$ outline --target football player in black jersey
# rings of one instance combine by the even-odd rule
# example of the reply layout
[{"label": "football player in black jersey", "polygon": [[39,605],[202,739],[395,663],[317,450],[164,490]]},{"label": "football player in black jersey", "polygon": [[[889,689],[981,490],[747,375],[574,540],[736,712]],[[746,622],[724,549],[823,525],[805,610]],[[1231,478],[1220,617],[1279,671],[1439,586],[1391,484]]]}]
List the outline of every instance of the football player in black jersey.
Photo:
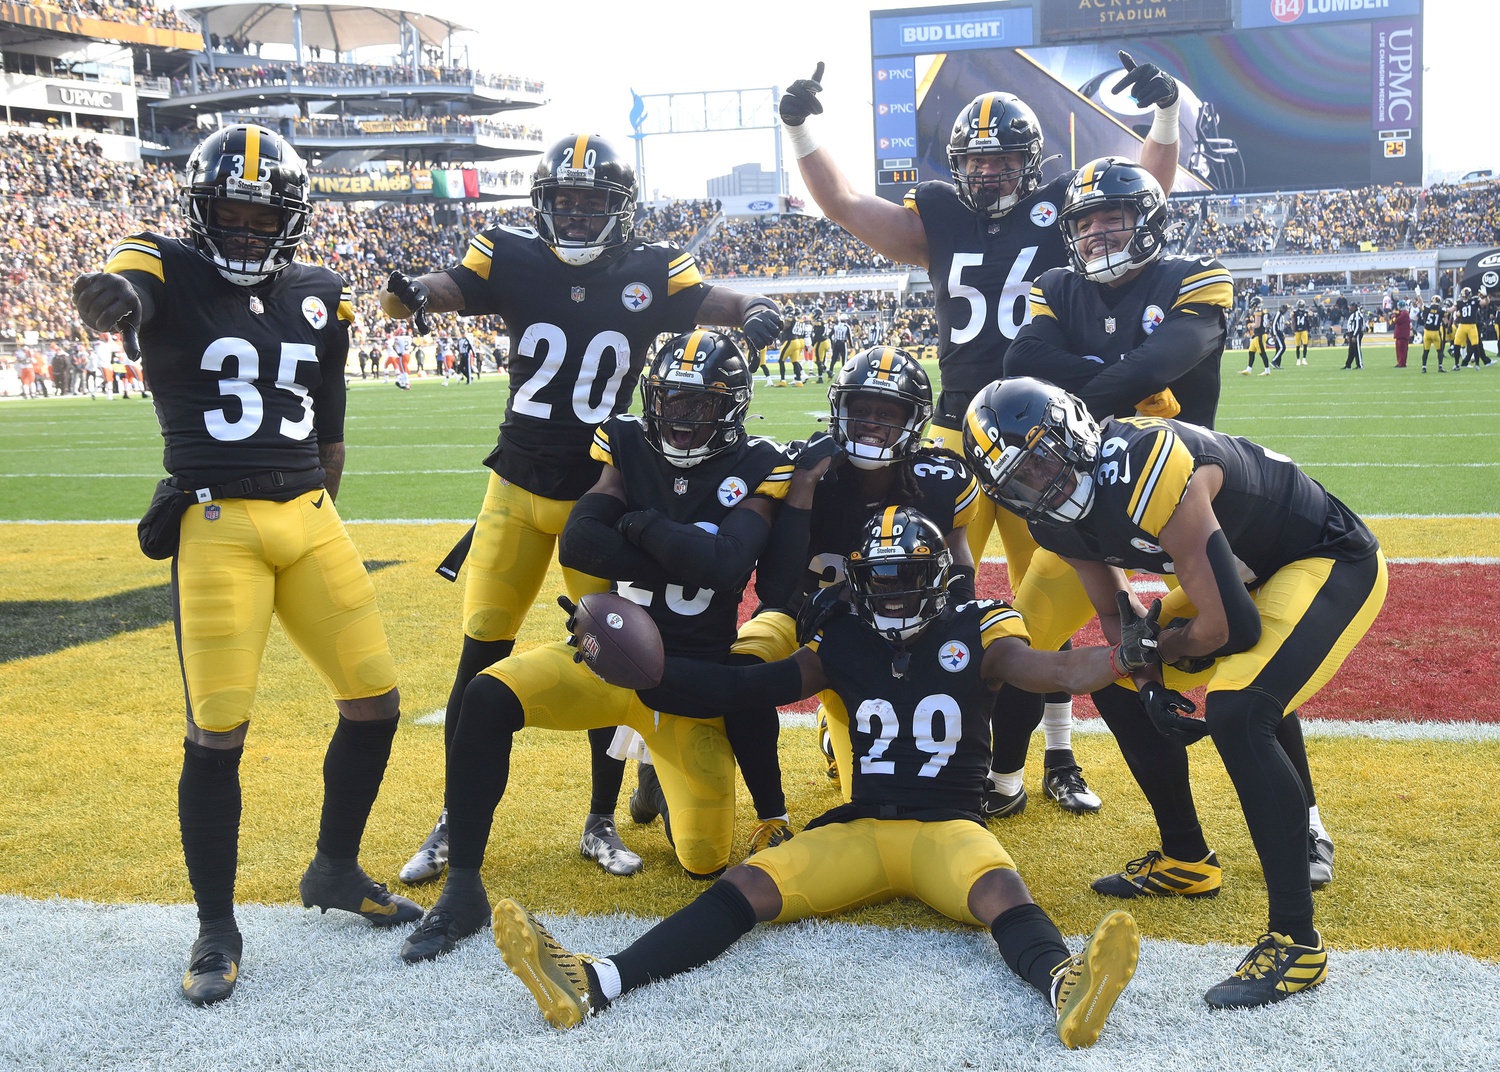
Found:
[{"label": "football player in black jersey", "polygon": [[[995,92],[978,95],[956,118],[947,150],[953,181],[927,181],[914,186],[900,206],[855,189],[828,151],[820,148],[808,117],[821,113],[821,62],[811,79],[794,81],[780,101],[780,114],[805,184],[824,214],[890,260],[927,268],[934,288],[939,335],[940,393],[932,426],[933,436],[947,448],[960,454],[963,416],[974,393],[1001,374],[1006,349],[1032,316],[1028,297],[1031,282],[1047,270],[1068,263],[1057,215],[1074,171],[1043,181],[1043,133],[1033,110],[1012,94]],[[1141,148],[1141,162],[1169,193],[1177,173],[1179,92],[1175,81],[1153,64],[1137,65],[1122,51],[1125,73],[1112,89],[1129,92],[1138,107],[1155,106],[1153,125]],[[993,527],[999,530],[1012,592],[1017,591],[1036,548],[1023,526],[985,501],[967,533],[974,562],[982,560]],[[1044,716],[1052,737],[1064,747],[1071,748],[1071,700],[1056,697]]]},{"label": "football player in black jersey", "polygon": [[[1225,345],[1227,315],[1233,301],[1232,276],[1217,259],[1164,255],[1167,212],[1162,188],[1142,165],[1113,156],[1085,163],[1069,186],[1059,216],[1072,267],[1049,269],[1031,286],[1031,322],[1019,332],[1004,358],[1004,375],[1038,377],[1079,395],[1097,419],[1138,414],[1180,418],[1212,428],[1220,395],[1220,359]],[[1093,608],[1076,574],[1054,555],[1038,550],[1013,597],[1037,646],[1055,649],[1093,617]],[[1032,733],[1044,715],[1040,703],[996,707],[994,807],[1013,813],[1024,806],[1023,768]],[[1096,811],[1101,804],[1082,781],[1073,752],[1047,728],[1045,793],[1076,811]]]},{"label": "football player in black jersey", "polygon": [[1295,359],[1296,365],[1302,366],[1307,364],[1310,334],[1315,321],[1313,313],[1309,310],[1305,299],[1299,299],[1292,315],[1292,322]]},{"label": "football player in black jersey", "polygon": [[988,758],[990,693],[1008,681],[1034,691],[1086,691],[1114,680],[1144,652],[1138,643],[1155,625],[1132,618],[1131,634],[1122,646],[1046,653],[1030,648],[1021,616],[1002,602],[952,602],[948,575],[953,560],[939,526],[914,509],[889,505],[870,518],[848,556],[849,603],[829,600],[806,644],[788,658],[758,667],[727,668],[695,660],[668,658],[663,687],[691,694],[711,693],[732,704],[785,704],[830,688],[851,714],[853,799],[813,821],[797,838],[756,854],[682,909],[610,958],[581,957],[566,950],[520,904],[502,900],[494,914],[495,939],[508,965],[531,991],[548,1021],[558,1028],[572,1027],[633,989],[708,963],[758,924],[830,915],[901,896],[919,900],[954,920],[989,929],[1007,966],[1042,993],[1056,1013],[1056,1034],[1068,1048],[1092,1046],[1138,961],[1139,937],[1133,917],[1119,910],[1108,912],[1080,953],[1070,956],[1055,923],[1033,900],[1014,863],[978,815]]},{"label": "football player in black jersey", "polygon": [[[611,581],[613,590],[646,607],[663,636],[665,651],[724,663],[732,655],[741,595],[769,537],[776,507],[793,483],[793,466],[772,441],[747,437],[743,424],[751,396],[752,372],[733,342],[724,335],[700,330],[664,343],[642,383],[644,417],[616,415],[593,430],[592,456],[601,463],[601,475],[572,508],[558,547],[562,566]],[[734,759],[722,720],[678,716],[675,697],[636,693],[606,684],[575,659],[569,645],[560,641],[506,658],[482,670],[466,687],[448,760],[446,795],[451,862],[443,892],[401,951],[411,963],[435,957],[488,923],[489,903],[479,872],[494,812],[507,786],[513,734],[527,727],[585,730],[630,726],[645,740],[671,816],[670,835],[680,863],[694,877],[713,877],[729,862],[734,822]]]},{"label": "football player in black jersey", "polygon": [[1247,366],[1240,371],[1240,375],[1249,375],[1253,372],[1257,354],[1260,358],[1263,365],[1261,375],[1270,375],[1270,364],[1266,341],[1268,316],[1260,296],[1252,296],[1249,300],[1247,310],[1247,326],[1250,337],[1247,349],[1248,353]]},{"label": "football player in black jersey", "polygon": [[[1158,611],[1169,623],[1157,640],[1162,663],[1208,673],[1205,723],[1182,717],[1176,700],[1160,704],[1155,672],[1137,678],[1143,703],[1100,707],[1156,815],[1164,846],[1094,885],[1099,892],[1128,897],[1161,892],[1203,896],[1217,893],[1219,865],[1203,838],[1192,804],[1185,745],[1207,733],[1212,737],[1238,795],[1265,876],[1269,903],[1268,929],[1229,978],[1209,989],[1205,999],[1213,1007],[1251,1007],[1278,1001],[1325,979],[1328,953],[1314,924],[1307,851],[1319,833],[1310,827],[1302,773],[1279,739],[1283,718],[1326,685],[1379,613],[1387,588],[1386,565],[1376,540],[1363,521],[1287,458],[1247,440],[1178,421],[1141,417],[1094,422],[1080,400],[1049,384],[1023,378],[998,382],[980,393],[970,410],[964,443],[986,493],[1028,523],[1041,546],[1060,555],[1080,573],[1108,639],[1119,636],[1118,600],[1129,591],[1125,568],[1175,575],[1182,585]],[[1173,616],[1189,600],[1197,612],[1180,623]]]},{"label": "football player in black jersey", "polygon": [[1480,330],[1481,312],[1481,298],[1469,287],[1462,287],[1456,306],[1456,327],[1454,333],[1454,346],[1460,356],[1454,368],[1478,367],[1492,363],[1484,353]]},{"label": "football player in black jersey", "polygon": [[[634,240],[633,224],[638,192],[635,170],[607,141],[587,133],[557,141],[541,158],[531,182],[536,229],[499,226],[475,234],[460,264],[416,278],[395,272],[379,296],[385,313],[398,318],[443,311],[502,315],[510,338],[509,391],[497,446],[485,461],[492,472],[468,553],[461,655],[446,709],[445,742],[451,747],[465,685],[481,670],[507,656],[545,577],[572,503],[597,480],[600,465],[588,455],[594,427],[627,408],[650,347],[661,333],[680,333],[699,323],[741,326],[753,350],[769,345],[782,329],[777,305],[769,299],[705,284],[693,256],[666,243],[646,244]],[[624,765],[605,754],[613,734],[602,729],[590,735],[595,782],[580,850],[613,874],[631,874],[641,863],[622,843],[612,820]],[[447,828],[442,817],[400,875],[406,883],[440,876],[447,860]],[[572,599],[607,587],[603,581],[564,568],[564,582]]]},{"label": "football player in black jersey", "polygon": [[[845,581],[845,561],[871,511],[886,504],[918,507],[945,535],[955,562],[947,577],[955,604],[973,599],[975,571],[966,540],[966,526],[981,498],[976,481],[956,454],[927,446],[923,436],[933,410],[933,393],[926,372],[916,358],[903,349],[880,346],[858,352],[839,369],[829,390],[829,432],[810,438],[807,449],[836,448],[835,463],[817,485],[810,511],[788,501],[779,512],[765,567],[756,579],[763,606],[739,631],[740,649],[767,663],[789,656],[797,647],[796,619],[814,593]],[[819,714],[819,738],[829,764],[829,777],[839,779],[846,798],[851,786],[847,774],[852,764],[846,712],[832,693],[824,693]],[[779,841],[774,830],[758,831],[754,850]]]},{"label": "football player in black jersey", "polygon": [[1444,348],[1443,341],[1444,313],[1441,299],[1435,294],[1421,313],[1421,324],[1423,332],[1422,372],[1426,374],[1430,350],[1436,349],[1438,357],[1438,372],[1447,372],[1443,367]]},{"label": "football player in black jersey", "polygon": [[137,332],[165,443],[164,466],[170,473],[143,524],[143,548],[156,557],[171,557],[173,609],[188,710],[178,805],[183,849],[201,925],[181,987],[188,1000],[205,1005],[229,997],[237,980],[243,945],[233,908],[241,802],[239,771],[264,646],[273,614],[327,684],[340,714],[324,763],[324,797],[316,853],[300,884],[303,904],[358,913],[381,927],[416,919],[421,909],[369,879],[356,861],[364,826],[380,785],[400,716],[396,675],[371,582],[334,506],[344,465],[345,367],[353,302],[344,281],[335,272],[295,261],[311,209],[306,168],[291,146],[274,132],[254,125],[234,125],[211,134],[191,154],[181,198],[187,241],[145,231],[128,235],[113,248],[104,272],[79,276],[73,294],[81,318],[92,330]]}]

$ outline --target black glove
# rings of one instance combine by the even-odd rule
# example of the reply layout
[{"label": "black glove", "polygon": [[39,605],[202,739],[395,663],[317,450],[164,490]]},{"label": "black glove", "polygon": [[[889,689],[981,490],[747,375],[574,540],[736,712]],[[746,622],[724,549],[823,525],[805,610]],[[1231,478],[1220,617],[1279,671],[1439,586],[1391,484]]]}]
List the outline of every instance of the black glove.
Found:
[{"label": "black glove", "polygon": [[428,287],[416,279],[398,270],[393,270],[387,280],[386,289],[413,313],[414,330],[417,335],[427,335],[431,333],[432,327],[427,308],[430,301],[430,292]]},{"label": "black glove", "polygon": [[821,81],[826,65],[820,60],[811,78],[796,80],[785,90],[779,104],[779,111],[782,122],[789,126],[800,126],[809,115],[822,114],[823,106],[817,99],[817,95],[822,89]]},{"label": "black glove", "polygon": [[1137,617],[1134,612],[1129,593],[1121,591],[1116,593],[1117,608],[1120,620],[1121,642],[1112,652],[1111,658],[1117,672],[1123,670],[1130,673],[1148,668],[1158,661],[1157,648],[1157,637],[1160,631],[1158,620],[1161,608],[1161,601],[1156,599],[1144,617]]},{"label": "black glove", "polygon": [[1178,100],[1179,92],[1176,80],[1153,63],[1137,64],[1126,51],[1118,51],[1118,58],[1127,73],[1113,86],[1113,92],[1119,93],[1128,86],[1132,100],[1138,107],[1169,106]]},{"label": "black glove", "polygon": [[142,311],[140,298],[133,286],[124,276],[114,273],[90,273],[78,277],[73,284],[73,299],[83,323],[92,330],[102,332],[121,331],[123,326],[138,327]]},{"label": "black glove", "polygon": [[757,354],[777,340],[783,328],[783,321],[779,310],[763,304],[757,304],[750,309],[742,323],[742,330],[751,349]]},{"label": "black glove", "polygon": [[660,511],[653,509],[626,512],[616,522],[615,528],[628,542],[637,547],[641,546],[641,540],[649,527],[664,516]]},{"label": "black glove", "polygon": [[[1216,661],[1214,656],[1183,656],[1176,660],[1167,664],[1179,671],[1186,674],[1196,674],[1207,670],[1213,666]],[[1184,629],[1192,622],[1190,618],[1175,618],[1162,629],[1163,633],[1169,630]]]},{"label": "black glove", "polygon": [[841,581],[835,584],[817,589],[808,595],[797,616],[796,627],[796,639],[799,645],[808,643],[830,618],[840,614],[853,612],[852,604],[848,602],[849,588],[847,581]]},{"label": "black glove", "polygon": [[826,458],[838,458],[843,449],[828,431],[819,431],[806,441],[794,441],[786,446],[785,453],[797,469],[811,469]]},{"label": "black glove", "polygon": [[1186,747],[1203,738],[1209,731],[1205,721],[1185,717],[1185,713],[1196,711],[1196,705],[1183,695],[1156,682],[1148,682],[1140,686],[1140,698],[1142,705],[1158,732],[1167,739]]},{"label": "black glove", "polygon": [[557,603],[568,615],[566,624],[567,634],[567,643],[575,648],[573,655],[573,662],[578,663],[582,662],[584,657],[582,651],[576,650],[577,640],[576,636],[577,606],[566,594],[562,594],[557,597]]}]

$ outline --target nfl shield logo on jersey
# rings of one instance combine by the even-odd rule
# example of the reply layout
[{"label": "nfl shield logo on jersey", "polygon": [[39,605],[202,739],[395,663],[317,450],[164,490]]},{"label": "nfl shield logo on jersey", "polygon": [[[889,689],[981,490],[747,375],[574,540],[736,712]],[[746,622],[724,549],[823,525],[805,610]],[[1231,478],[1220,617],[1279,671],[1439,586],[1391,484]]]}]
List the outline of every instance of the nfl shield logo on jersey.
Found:
[{"label": "nfl shield logo on jersey", "polygon": [[571,289],[571,300],[576,303],[582,303],[585,299],[585,288],[582,286],[573,286]]},{"label": "nfl shield logo on jersey", "polygon": [[970,650],[963,642],[954,640],[947,643],[941,648],[938,659],[945,670],[956,673],[964,669],[970,661]]},{"label": "nfl shield logo on jersey", "polygon": [[633,312],[643,311],[651,304],[653,297],[651,290],[644,283],[634,282],[627,285],[622,292],[622,302],[627,309]]},{"label": "nfl shield logo on jersey", "polygon": [[1037,227],[1045,227],[1054,223],[1057,217],[1057,210],[1055,205],[1046,201],[1040,201],[1030,209],[1030,220]]},{"label": "nfl shield logo on jersey", "polygon": [[688,482],[686,478],[680,477],[675,477],[673,484],[673,490],[675,494],[680,496],[686,494],[688,487]]},{"label": "nfl shield logo on jersey", "polygon": [[328,323],[328,313],[325,303],[316,296],[309,296],[302,302],[302,313],[309,323],[316,329],[321,329]]},{"label": "nfl shield logo on jersey", "polygon": [[205,506],[204,513],[205,520],[212,522],[218,520],[221,515],[221,507],[216,503],[211,503]]},{"label": "nfl shield logo on jersey", "polygon": [[1152,304],[1143,311],[1141,324],[1143,331],[1149,335],[1164,321],[1164,312],[1159,306]]},{"label": "nfl shield logo on jersey", "polygon": [[1117,327],[1116,317],[1107,317],[1104,321],[1104,330],[1106,334],[1115,334]]}]

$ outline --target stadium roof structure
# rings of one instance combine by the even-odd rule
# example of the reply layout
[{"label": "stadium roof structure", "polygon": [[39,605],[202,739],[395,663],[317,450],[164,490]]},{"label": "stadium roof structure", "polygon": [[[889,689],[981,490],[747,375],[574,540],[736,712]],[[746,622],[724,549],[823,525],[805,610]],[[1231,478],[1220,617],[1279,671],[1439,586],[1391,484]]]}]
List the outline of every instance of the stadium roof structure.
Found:
[{"label": "stadium roof structure", "polygon": [[268,0],[264,2],[181,0],[178,9],[195,17],[204,33],[270,44],[294,44],[294,19],[301,16],[301,44],[343,53],[370,46],[400,44],[400,27],[403,21],[415,28],[425,43],[439,45],[452,34],[474,29],[441,12],[439,3],[407,3],[401,6],[378,7],[359,0],[324,0],[318,3],[303,3],[290,0]]}]

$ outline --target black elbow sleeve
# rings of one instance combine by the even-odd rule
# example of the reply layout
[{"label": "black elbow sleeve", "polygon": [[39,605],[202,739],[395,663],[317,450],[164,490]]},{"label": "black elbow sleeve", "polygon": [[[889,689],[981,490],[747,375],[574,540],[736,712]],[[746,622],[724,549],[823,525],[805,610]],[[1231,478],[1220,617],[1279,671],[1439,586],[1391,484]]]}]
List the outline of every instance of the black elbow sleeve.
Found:
[{"label": "black elbow sleeve", "polygon": [[1262,627],[1259,612],[1242,579],[1231,548],[1222,530],[1216,529],[1208,538],[1206,551],[1224,608],[1228,627],[1228,639],[1221,648],[1212,653],[1215,657],[1246,651],[1259,641]]},{"label": "black elbow sleeve", "polygon": [[564,566],[603,576],[596,568],[615,558],[626,545],[625,539],[615,530],[615,523],[626,511],[626,504],[615,496],[590,492],[575,502],[559,539],[559,562]]}]

